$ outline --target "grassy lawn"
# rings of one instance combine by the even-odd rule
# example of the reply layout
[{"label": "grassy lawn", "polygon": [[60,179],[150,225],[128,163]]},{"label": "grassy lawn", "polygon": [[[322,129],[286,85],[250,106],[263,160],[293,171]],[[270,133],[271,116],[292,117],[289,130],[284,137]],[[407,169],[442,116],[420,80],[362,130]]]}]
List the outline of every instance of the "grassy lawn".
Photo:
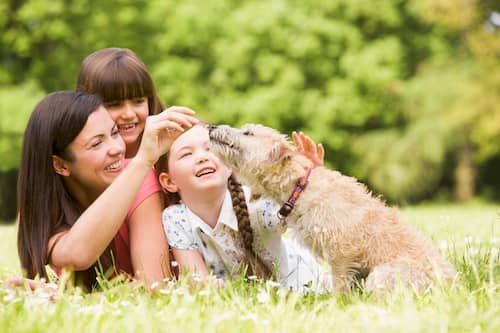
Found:
[{"label": "grassy lawn", "polygon": [[[366,332],[500,332],[500,260],[498,250],[500,246],[500,206],[487,205],[467,206],[429,206],[403,208],[402,213],[406,220],[432,239],[434,244],[443,251],[461,274],[461,278],[453,288],[437,284],[426,294],[420,296],[405,290],[397,291],[387,300],[377,300],[360,290],[346,296],[330,294],[324,295],[286,293],[270,283],[235,281],[220,289],[203,287],[189,289],[185,281],[171,282],[159,288],[159,292],[152,296],[141,288],[107,283],[104,292],[91,295],[82,295],[76,290],[61,291],[57,301],[49,301],[44,293],[6,290],[0,286],[0,332],[163,332],[167,331],[190,332]],[[19,272],[15,245],[15,226],[0,226],[0,279]]]}]

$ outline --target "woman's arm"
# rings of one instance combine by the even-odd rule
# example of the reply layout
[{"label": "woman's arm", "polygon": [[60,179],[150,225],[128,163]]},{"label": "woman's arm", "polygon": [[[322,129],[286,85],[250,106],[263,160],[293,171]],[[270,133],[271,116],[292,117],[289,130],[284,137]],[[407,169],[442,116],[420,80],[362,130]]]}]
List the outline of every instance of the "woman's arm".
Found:
[{"label": "woman's arm", "polygon": [[131,253],[131,259],[135,277],[143,281],[149,286],[155,281],[162,281],[163,278],[170,277],[169,258],[167,242],[163,229],[161,221],[162,208],[160,192],[156,192],[144,200],[134,211],[129,219],[129,229]]},{"label": "woman's arm", "polygon": [[164,111],[160,114],[148,117],[142,139],[141,145],[137,154],[128,165],[106,190],[89,206],[66,233],[53,235],[49,241],[49,247],[52,251],[50,262],[57,267],[71,266],[76,270],[84,270],[90,267],[102,253],[117,233],[126,216],[127,212],[144,180],[159,156],[167,152],[174,139],[187,128],[197,123],[197,119],[192,116],[194,112],[190,109],[173,107]]}]

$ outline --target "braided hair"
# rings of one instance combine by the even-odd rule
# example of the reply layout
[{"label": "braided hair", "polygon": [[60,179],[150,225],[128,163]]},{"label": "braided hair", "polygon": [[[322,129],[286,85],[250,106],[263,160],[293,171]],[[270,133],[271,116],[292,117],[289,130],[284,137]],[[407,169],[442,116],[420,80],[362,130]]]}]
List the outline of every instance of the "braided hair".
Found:
[{"label": "braided hair", "polygon": [[244,193],[241,185],[232,174],[228,180],[228,187],[231,195],[233,207],[238,223],[238,228],[239,232],[242,237],[248,266],[247,275],[251,275],[253,274],[262,279],[268,279],[271,275],[271,271],[254,252],[253,247],[254,235],[251,227],[248,209],[246,202]]}]

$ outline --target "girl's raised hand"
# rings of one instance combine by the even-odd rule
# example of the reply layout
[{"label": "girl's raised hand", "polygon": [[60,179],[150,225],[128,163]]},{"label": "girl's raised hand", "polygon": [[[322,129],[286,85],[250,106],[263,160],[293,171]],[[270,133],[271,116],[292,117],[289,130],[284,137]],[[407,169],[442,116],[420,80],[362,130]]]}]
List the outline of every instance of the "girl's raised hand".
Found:
[{"label": "girl's raised hand", "polygon": [[164,154],[169,150],[172,143],[179,135],[199,122],[194,116],[195,112],[189,108],[177,106],[172,106],[156,115],[149,116],[146,121],[141,143],[137,156],[142,159],[151,166],[157,161],[160,156]]},{"label": "girl's raised hand", "polygon": [[302,132],[298,133],[294,131],[292,135],[293,140],[297,148],[297,151],[312,161],[315,167],[319,166],[323,166],[324,162],[324,148],[321,143],[317,145],[314,142],[310,137],[306,135]]}]

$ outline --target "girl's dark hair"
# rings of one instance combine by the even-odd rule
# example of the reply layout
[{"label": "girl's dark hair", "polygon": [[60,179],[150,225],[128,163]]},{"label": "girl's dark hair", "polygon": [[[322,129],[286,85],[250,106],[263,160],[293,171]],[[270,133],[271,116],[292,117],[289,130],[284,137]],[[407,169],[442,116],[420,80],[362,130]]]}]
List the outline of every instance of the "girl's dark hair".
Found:
[{"label": "girl's dark hair", "polygon": [[233,207],[238,223],[238,228],[239,232],[242,237],[246,253],[248,268],[248,275],[254,274],[258,277],[264,279],[270,278],[271,274],[270,270],[255,253],[253,245],[254,239],[253,231],[251,227],[248,209],[246,202],[244,193],[241,185],[232,174],[228,180],[228,187],[231,195]]},{"label": "girl's dark hair", "polygon": [[148,97],[149,115],[161,113],[163,107],[158,96],[152,79],[144,63],[138,58],[134,52],[129,49],[123,48],[106,48],[94,52],[86,57],[83,61],[81,65],[76,87],[77,91],[81,91],[99,95],[105,105],[110,102],[114,102],[143,97]]},{"label": "girl's dark hair", "polygon": [[[70,161],[74,158],[68,150],[68,146],[78,135],[85,125],[90,114],[97,110],[102,103],[99,97],[79,92],[67,92],[51,93],[38,103],[30,117],[24,135],[21,161],[18,178],[17,199],[19,214],[18,249],[21,265],[27,277],[32,278],[37,276],[47,278],[47,273],[45,267],[49,262],[48,253],[48,244],[50,237],[57,233],[71,228],[86,207],[81,207],[68,191],[65,186],[62,177],[54,172],[52,159],[54,154]],[[77,272],[76,277],[83,285],[90,288],[96,280],[95,268],[91,267],[87,271]],[[101,256],[101,263],[104,268],[110,267],[110,253]]]}]

